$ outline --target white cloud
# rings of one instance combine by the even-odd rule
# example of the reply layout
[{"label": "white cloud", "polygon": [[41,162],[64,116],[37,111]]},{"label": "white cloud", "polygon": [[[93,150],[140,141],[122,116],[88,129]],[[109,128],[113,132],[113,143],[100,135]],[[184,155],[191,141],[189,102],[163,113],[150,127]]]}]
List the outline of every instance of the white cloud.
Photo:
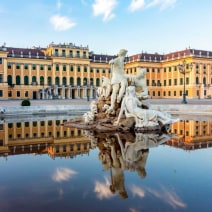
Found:
[{"label": "white cloud", "polygon": [[134,196],[139,196],[137,197],[144,198],[145,196],[145,190],[142,189],[137,186],[133,185],[130,187],[130,189],[132,192]]},{"label": "white cloud", "polygon": [[51,23],[56,31],[64,31],[74,27],[76,24],[76,23],[72,21],[72,20],[67,17],[58,15],[55,15],[51,17],[50,20]]},{"label": "white cloud", "polygon": [[159,5],[160,5],[160,9],[163,10],[168,8],[169,7],[173,7],[175,4],[177,0],[154,0],[150,2],[147,6],[147,8],[149,7],[153,7]]},{"label": "white cloud", "polygon": [[166,9],[170,7],[174,7],[175,4],[177,0],[150,0],[152,1],[144,0],[131,0],[131,5],[130,3],[129,9],[132,13],[133,12],[140,9],[144,8],[145,9],[152,7],[159,6],[160,8],[160,10],[162,10]]},{"label": "white cloud", "polygon": [[110,184],[109,180],[106,176],[105,179],[104,177],[105,181],[104,183],[97,181],[95,183],[94,191],[97,195],[97,198],[101,200],[104,199],[108,199],[113,197],[114,195],[110,190],[109,188]]},{"label": "white cloud", "polygon": [[133,12],[142,8],[145,6],[145,0],[132,0],[130,6],[129,5],[129,10]]},{"label": "white cloud", "polygon": [[164,187],[161,187],[161,189],[159,191],[154,189],[148,188],[147,187],[148,192],[159,199],[160,199],[170,205],[175,209],[181,208],[185,208],[187,207],[186,203],[184,203],[181,199],[175,192],[168,189]]},{"label": "white cloud", "polygon": [[75,175],[77,174],[77,172],[71,169],[65,168],[57,168],[53,174],[52,176],[52,180],[56,182],[68,181],[70,179]]},{"label": "white cloud", "polygon": [[93,15],[96,16],[103,15],[103,21],[108,21],[115,17],[115,13],[114,15],[113,11],[117,4],[117,0],[95,0],[94,4],[92,5],[93,11]]}]

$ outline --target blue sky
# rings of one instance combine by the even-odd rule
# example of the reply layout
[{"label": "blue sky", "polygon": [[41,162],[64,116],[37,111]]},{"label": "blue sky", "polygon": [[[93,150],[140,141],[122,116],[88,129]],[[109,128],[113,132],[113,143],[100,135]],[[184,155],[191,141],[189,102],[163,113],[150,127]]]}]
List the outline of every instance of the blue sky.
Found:
[{"label": "blue sky", "polygon": [[56,44],[61,43],[73,43],[77,45],[89,46],[89,49],[96,53],[109,54],[117,54],[120,48],[124,48],[128,50],[128,56],[142,52],[155,53],[168,53],[188,48],[192,48],[212,51],[212,0],[112,0],[0,0],[0,45],[6,44],[6,46],[30,48],[33,46],[47,47],[52,41]]}]

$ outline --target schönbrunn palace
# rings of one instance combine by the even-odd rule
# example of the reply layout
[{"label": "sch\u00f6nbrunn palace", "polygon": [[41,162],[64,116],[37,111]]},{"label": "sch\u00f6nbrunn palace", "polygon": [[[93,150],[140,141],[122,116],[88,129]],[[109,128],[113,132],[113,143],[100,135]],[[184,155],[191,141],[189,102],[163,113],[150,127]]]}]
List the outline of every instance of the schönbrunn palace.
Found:
[{"label": "sch\u00f6nbrunn palace", "polygon": [[[91,98],[96,98],[96,88],[101,85],[102,76],[110,77],[110,67],[108,61],[118,56],[116,55],[108,55],[96,54],[90,51],[88,47],[77,46],[73,44],[55,44],[51,43],[47,48],[17,48],[2,46],[0,48],[0,99],[58,99]],[[146,80],[149,90],[149,96],[152,98],[179,98],[183,95],[184,83],[186,91],[187,98],[210,98],[212,95],[212,51],[197,50],[188,48],[184,50],[167,54],[149,53],[139,53],[125,58],[125,64],[124,69],[126,74],[136,75],[137,71],[142,67],[147,68]],[[178,69],[178,65],[183,63],[186,60],[185,73],[185,77]],[[190,64],[192,64],[192,68],[190,71]]]}]

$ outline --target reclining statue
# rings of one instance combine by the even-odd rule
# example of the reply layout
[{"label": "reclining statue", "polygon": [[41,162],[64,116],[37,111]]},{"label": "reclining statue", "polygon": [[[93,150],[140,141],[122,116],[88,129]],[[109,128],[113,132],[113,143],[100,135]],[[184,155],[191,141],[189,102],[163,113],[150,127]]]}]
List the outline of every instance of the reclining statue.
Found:
[{"label": "reclining statue", "polygon": [[160,111],[149,109],[144,109],[140,106],[142,106],[142,102],[137,99],[136,95],[135,86],[128,86],[126,90],[126,94],[122,101],[121,108],[116,122],[114,122],[114,125],[118,125],[120,121],[120,119],[125,112],[125,117],[134,117],[135,119],[135,127],[152,127],[160,125],[164,126],[175,122],[179,120],[177,119],[172,119],[170,115]]}]

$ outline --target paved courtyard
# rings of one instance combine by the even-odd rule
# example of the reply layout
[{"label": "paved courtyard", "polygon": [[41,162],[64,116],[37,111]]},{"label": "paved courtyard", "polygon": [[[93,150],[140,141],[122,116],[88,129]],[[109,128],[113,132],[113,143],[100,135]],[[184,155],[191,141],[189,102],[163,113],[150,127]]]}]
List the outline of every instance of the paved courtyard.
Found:
[{"label": "paved courtyard", "polygon": [[[66,99],[64,100],[30,100],[32,106],[41,105],[68,105],[72,104],[73,105],[77,105],[90,104],[90,103],[92,100],[89,101],[80,99]],[[145,101],[146,103],[155,104],[172,104],[170,105],[177,104],[182,104],[182,99],[149,99]],[[186,104],[197,105],[211,105],[212,107],[212,99],[188,99],[187,101],[188,103]],[[0,107],[3,106],[20,106],[22,101],[23,100],[1,100],[0,103]]]}]

